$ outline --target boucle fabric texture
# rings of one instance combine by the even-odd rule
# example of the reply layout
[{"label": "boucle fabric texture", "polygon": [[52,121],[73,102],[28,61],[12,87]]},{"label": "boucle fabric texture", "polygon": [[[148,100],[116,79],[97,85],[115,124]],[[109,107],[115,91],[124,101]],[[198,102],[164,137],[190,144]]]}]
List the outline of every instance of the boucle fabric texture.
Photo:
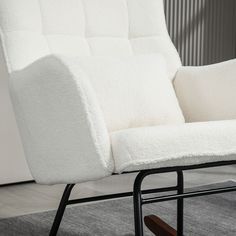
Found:
[{"label": "boucle fabric texture", "polygon": [[0,27],[2,44],[4,48],[5,57],[9,72],[22,69],[38,59],[51,54],[68,54],[72,56],[110,56],[131,55],[155,53],[162,53],[168,62],[168,72],[170,79],[173,79],[177,69],[181,66],[180,58],[168,34],[165,21],[163,1],[161,0],[71,0],[0,0]]},{"label": "boucle fabric texture", "polygon": [[65,64],[73,71],[83,70],[87,75],[89,81],[93,89],[104,116],[105,121],[109,132],[136,127],[141,127],[168,124],[177,124],[184,123],[184,118],[180,109],[172,83],[168,78],[165,58],[160,54],[149,54],[143,55],[123,57],[100,57],[102,56],[77,58],[69,57],[61,57]]},{"label": "boucle fabric texture", "polygon": [[90,85],[89,81],[83,71],[78,70],[73,72],[67,67],[63,61],[54,56],[51,56],[40,60],[23,70],[13,73],[9,81],[12,100],[26,156],[28,162],[33,176],[37,182],[44,183],[71,183],[91,180],[101,178],[111,174],[113,170],[113,161],[111,157],[111,153],[110,140],[102,113],[93,90]]},{"label": "boucle fabric texture", "polygon": [[74,58],[59,56],[49,56],[38,61],[18,72],[12,73],[10,84],[12,99],[16,114],[27,159],[34,177],[39,183],[78,182],[100,178],[109,175],[113,172],[113,161],[109,136],[109,131],[134,127],[173,123],[177,124],[185,122],[178,104],[171,81],[168,78],[163,57],[156,55],[144,55],[121,58],[94,57]]},{"label": "boucle fabric texture", "polygon": [[235,59],[224,62],[207,66],[191,67],[181,67],[178,71],[174,83],[175,88],[178,99],[187,122],[197,122],[204,121],[223,120],[236,119],[236,108],[235,104],[236,98],[236,59]]},{"label": "boucle fabric texture", "polygon": [[[171,84],[177,73],[174,83],[180,104],[188,121],[214,120],[221,118],[215,108],[214,100],[219,103],[224,119],[236,119],[234,106],[230,104],[235,100],[234,61],[209,67],[188,68],[182,67],[179,56],[168,34],[166,26],[162,0],[7,0],[0,0],[0,76],[9,80],[12,100],[27,160],[33,176],[37,182],[46,184],[82,182],[102,178],[110,175],[115,171],[120,172],[125,169],[150,168],[166,165],[178,165],[228,159],[235,146],[235,123],[191,124],[182,124],[184,120]],[[81,58],[72,62],[68,57]],[[221,86],[224,99],[220,99],[217,95],[221,96]],[[160,54],[165,58],[166,64],[162,60]],[[201,93],[200,86],[206,92]],[[222,83],[224,77],[227,85]],[[67,55],[62,57],[54,54]],[[214,103],[213,109],[209,108]],[[212,82],[215,76],[216,81]]]},{"label": "boucle fabric texture", "polygon": [[149,127],[132,129],[115,132],[111,134],[112,146],[115,163],[116,172],[120,172],[127,171],[147,169],[175,166],[195,165],[196,164],[221,161],[232,160],[236,160],[236,120],[232,120],[230,121],[221,121],[192,123],[177,125]]}]

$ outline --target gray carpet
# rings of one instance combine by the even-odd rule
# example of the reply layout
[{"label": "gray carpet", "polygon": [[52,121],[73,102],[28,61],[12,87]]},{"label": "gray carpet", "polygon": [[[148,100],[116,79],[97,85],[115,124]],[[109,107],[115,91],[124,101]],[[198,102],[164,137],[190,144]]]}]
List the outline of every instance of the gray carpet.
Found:
[{"label": "gray carpet", "polygon": [[[62,222],[58,236],[73,236],[77,235],[82,236],[133,236],[133,218],[132,199],[126,198],[127,199],[109,201],[85,205],[75,206],[67,209]],[[236,192],[200,197],[185,200],[185,235],[192,236],[236,236]],[[47,236],[56,211],[50,211],[41,213],[33,214],[11,218],[0,220],[0,236]],[[147,205],[144,208],[144,215],[153,213],[161,216],[170,224],[175,227],[176,217],[176,203],[175,202],[162,203]],[[227,183],[209,186],[216,187],[224,185],[233,185],[233,182],[227,182]],[[152,235],[147,230],[144,235]]]}]

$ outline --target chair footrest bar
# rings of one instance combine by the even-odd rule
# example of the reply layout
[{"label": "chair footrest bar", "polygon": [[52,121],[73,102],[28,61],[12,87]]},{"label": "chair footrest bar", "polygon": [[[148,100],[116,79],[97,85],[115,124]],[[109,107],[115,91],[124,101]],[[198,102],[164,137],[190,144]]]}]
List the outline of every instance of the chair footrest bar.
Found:
[{"label": "chair footrest bar", "polygon": [[142,204],[147,204],[151,203],[167,201],[181,199],[187,198],[196,197],[207,195],[217,194],[227,192],[236,191],[236,186],[232,186],[230,187],[218,188],[206,190],[202,190],[196,191],[188,192],[181,194],[177,194],[162,196],[155,197],[142,199]]},{"label": "chair footrest bar", "polygon": [[149,230],[157,236],[177,236],[177,231],[164,221],[162,219],[155,215],[148,215],[150,216],[145,216],[144,219],[145,224]]},{"label": "chair footrest bar", "polygon": [[[112,199],[116,199],[120,198],[129,197],[133,196],[133,192],[122,192],[124,193],[119,193],[104,195],[93,197],[84,198],[80,199],[76,199],[68,200],[67,205],[69,205],[83,203],[98,201]],[[151,189],[144,190],[143,189],[142,194],[161,193],[159,192],[173,191],[177,190],[177,186],[172,186],[170,187],[161,188]]]},{"label": "chair footrest bar", "polygon": [[[183,183],[183,171],[188,170],[220,166],[229,165],[236,165],[236,160],[232,160],[230,161],[225,161],[210,163],[206,163],[197,165],[185,166],[167,167],[155,169],[139,171],[138,175],[136,176],[135,181],[133,187],[133,192],[128,192],[112,194],[105,195],[101,196],[78,199],[69,200],[70,193],[75,184],[68,184],[65,189],[62,197],[50,232],[50,236],[56,236],[64,213],[64,211],[67,205],[74,204],[112,199],[133,196],[134,211],[135,225],[135,236],[143,236],[143,224],[142,209],[142,205],[154,202],[159,202],[178,199],[177,204],[177,232],[176,236],[183,236],[183,200],[184,198],[201,196],[206,195],[221,193],[225,192],[236,191],[236,186],[223,188],[214,189],[183,193],[184,184]],[[141,191],[142,181],[148,176],[156,174],[169,173],[171,172],[177,172],[177,186],[172,186],[164,188],[149,189]],[[142,195],[145,194],[167,192],[170,191],[177,191],[177,194],[173,195],[167,195],[163,196],[146,198],[142,199]],[[167,224],[156,216],[152,216],[155,218],[148,219],[153,222],[157,222],[158,228],[158,233],[160,230],[160,222],[162,222],[161,225],[168,228]],[[168,234],[163,236],[173,236]],[[160,233],[157,236],[162,236]]]}]

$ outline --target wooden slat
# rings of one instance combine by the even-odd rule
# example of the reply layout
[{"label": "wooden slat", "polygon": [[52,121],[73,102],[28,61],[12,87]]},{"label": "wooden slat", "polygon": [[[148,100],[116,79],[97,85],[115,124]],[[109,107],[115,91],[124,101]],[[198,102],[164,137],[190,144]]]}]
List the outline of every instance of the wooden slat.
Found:
[{"label": "wooden slat", "polygon": [[160,218],[158,216],[154,215],[148,215],[150,216],[145,216],[144,219],[145,224],[151,232],[152,232],[157,236],[177,236],[177,234],[176,230],[169,225]]}]

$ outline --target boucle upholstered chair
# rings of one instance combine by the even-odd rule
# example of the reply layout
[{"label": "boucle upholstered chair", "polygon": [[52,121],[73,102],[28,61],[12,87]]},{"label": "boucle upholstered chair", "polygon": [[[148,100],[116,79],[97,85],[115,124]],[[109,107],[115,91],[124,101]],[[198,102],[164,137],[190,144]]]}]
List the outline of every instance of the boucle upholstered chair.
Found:
[{"label": "boucle upholstered chair", "polygon": [[[162,0],[0,0],[0,24],[1,28],[0,75],[8,78],[12,100],[27,160],[33,176],[38,183],[47,184],[67,183],[50,235],[56,235],[66,206],[75,203],[134,195],[135,236],[143,235],[142,205],[154,202],[177,199],[177,236],[183,236],[183,198],[235,190],[235,187],[188,193],[183,192],[183,170],[236,164],[236,108],[235,104],[236,74],[236,60],[214,65],[199,67],[182,67],[179,56],[170,39],[166,27]],[[134,191],[91,198],[69,200],[70,192],[76,183],[99,179],[117,173],[135,172],[139,172],[134,183]],[[146,176],[166,172],[177,172],[177,186],[158,189],[141,190],[142,181]],[[162,197],[142,198],[145,194],[168,191],[175,190],[177,194]]]}]

